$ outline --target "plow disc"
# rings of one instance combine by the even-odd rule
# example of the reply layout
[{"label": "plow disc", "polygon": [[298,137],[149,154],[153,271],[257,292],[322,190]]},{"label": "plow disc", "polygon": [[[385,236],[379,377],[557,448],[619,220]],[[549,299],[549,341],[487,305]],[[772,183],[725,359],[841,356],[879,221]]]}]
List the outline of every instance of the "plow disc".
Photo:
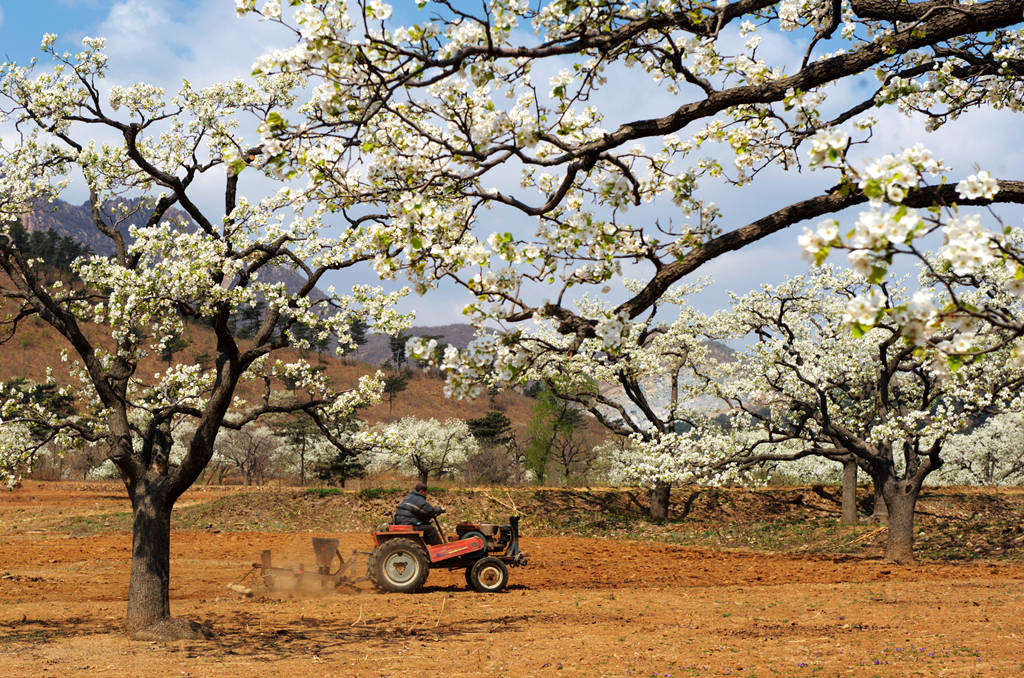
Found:
[{"label": "plow disc", "polygon": [[[347,586],[353,587],[358,583],[368,578],[365,574],[357,575],[358,555],[370,555],[366,551],[353,550],[347,559],[343,557],[338,547],[339,541],[335,539],[313,537],[312,542],[316,565],[315,570],[307,569],[304,564],[286,567],[274,566],[270,549],[262,550],[259,563],[254,563],[249,571],[238,581],[228,585],[229,589],[246,596],[252,596],[252,588],[244,584],[246,579],[258,572],[266,591],[283,590],[293,590],[318,585],[322,589],[331,589]],[[364,559],[363,573],[367,568]]]}]

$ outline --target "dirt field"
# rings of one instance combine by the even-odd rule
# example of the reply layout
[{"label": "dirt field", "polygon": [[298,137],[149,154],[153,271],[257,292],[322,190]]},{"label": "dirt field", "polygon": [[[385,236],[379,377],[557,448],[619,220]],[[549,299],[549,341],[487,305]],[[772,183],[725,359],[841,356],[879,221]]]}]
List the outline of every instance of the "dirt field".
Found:
[{"label": "dirt field", "polygon": [[[489,596],[466,590],[462,572],[432,571],[425,592],[414,595],[380,594],[364,584],[354,591],[268,593],[257,587],[253,599],[241,598],[226,586],[243,575],[263,548],[271,548],[278,562],[313,564],[311,536],[340,536],[342,553],[368,546],[364,533],[179,531],[172,536],[172,612],[213,626],[214,641],[161,644],[129,641],[118,631],[125,605],[129,536],[122,531],[78,535],[75,531],[35,528],[59,517],[90,516],[102,525],[111,511],[125,511],[125,499],[113,488],[31,484],[0,499],[0,676],[333,676],[838,676],[1024,675],[1024,564],[1012,560],[934,563],[899,568],[866,556],[794,556],[738,551],[708,551],[667,544],[618,539],[523,535],[531,566],[512,570],[509,590]],[[195,507],[232,491],[201,488],[182,498]]]}]

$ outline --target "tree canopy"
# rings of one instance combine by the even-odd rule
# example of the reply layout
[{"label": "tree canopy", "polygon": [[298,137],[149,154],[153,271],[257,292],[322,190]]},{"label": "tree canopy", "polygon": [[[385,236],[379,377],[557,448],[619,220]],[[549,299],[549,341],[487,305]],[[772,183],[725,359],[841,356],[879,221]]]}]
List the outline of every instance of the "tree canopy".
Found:
[{"label": "tree canopy", "polygon": [[[285,116],[273,133],[289,170],[327,179],[323,194],[356,219],[371,219],[402,251],[401,257],[375,260],[381,276],[407,275],[422,292],[445,278],[473,294],[465,312],[477,321],[513,324],[537,318],[576,338],[619,336],[624,323],[654,309],[669,289],[710,261],[798,223],[887,198],[909,209],[964,203],[1022,202],[1024,185],[1011,176],[972,180],[997,186],[958,197],[956,181],[924,183],[921,176],[940,167],[925,148],[878,148],[874,132],[882,117],[910,113],[930,130],[979,108],[1020,108],[1021,14],[1015,0],[964,3],[883,1],[729,0],[665,3],[558,0],[539,4],[494,0],[479,10],[435,2],[401,14],[378,0],[357,2],[351,15],[340,2],[303,2],[289,15],[275,1],[261,6],[242,0],[239,13],[252,12],[294,28],[297,44],[259,60],[256,72],[303,74],[312,85],[301,116]],[[452,352],[445,363],[461,373],[450,381],[454,393],[470,393],[481,378],[516,379],[531,359],[512,334],[503,341],[481,340],[461,356]],[[771,204],[752,219],[738,221],[710,199],[722,187],[745,190],[813,170],[823,173],[800,183],[806,195],[786,205]],[[576,304],[579,289],[601,290],[628,273],[642,281],[597,314]],[[615,106],[619,91],[643,106]],[[373,204],[372,215],[355,206]]]}]

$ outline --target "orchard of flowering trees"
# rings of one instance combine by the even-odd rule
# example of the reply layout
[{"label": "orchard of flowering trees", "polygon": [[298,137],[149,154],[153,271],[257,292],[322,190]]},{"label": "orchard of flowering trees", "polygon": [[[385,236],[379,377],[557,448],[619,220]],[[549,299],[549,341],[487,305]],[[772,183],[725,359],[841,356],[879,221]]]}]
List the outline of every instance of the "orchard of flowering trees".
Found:
[{"label": "orchard of flowering trees", "polygon": [[[757,340],[715,371],[715,391],[731,405],[732,421],[739,442],[730,462],[742,467],[766,461],[791,460],[813,455],[838,460],[850,457],[868,474],[888,508],[887,558],[900,562],[913,560],[913,513],[924,481],[944,464],[944,449],[951,436],[1003,411],[1021,412],[1024,371],[1007,347],[955,369],[904,339],[899,324],[883,319],[864,332],[851,332],[844,309],[870,285],[857,275],[824,269],[739,298],[713,323],[726,335]],[[895,283],[887,287],[889,304],[914,303]],[[1001,301],[1008,313],[1024,310],[1014,299],[1004,297]],[[999,289],[988,289],[977,297],[1000,298]],[[1006,333],[987,326],[984,334],[997,337]]]},{"label": "orchard of flowering trees", "polygon": [[374,468],[384,471],[399,470],[414,476],[425,483],[430,479],[453,475],[467,459],[478,451],[479,445],[464,421],[451,419],[441,422],[434,419],[418,419],[414,417],[406,417],[399,421],[380,425],[365,430],[360,435],[360,441],[371,457]]},{"label": "orchard of flowering trees", "polygon": [[1024,448],[1024,416],[1019,412],[1007,412],[991,418],[982,425],[951,437],[946,446],[945,462],[937,474],[937,482],[954,485],[1024,485],[1024,457],[1021,453]]},{"label": "orchard of flowering trees", "polygon": [[[615,381],[629,380],[650,325],[670,326],[673,318],[654,322],[684,278],[716,258],[807,220],[826,219],[799,240],[812,261],[820,264],[832,249],[851,249],[850,265],[875,285],[883,284],[894,254],[917,256],[943,283],[898,302],[886,302],[883,288],[849,299],[850,324],[861,333],[887,314],[903,336],[956,367],[974,352],[996,350],[1019,333],[992,303],[977,308],[959,299],[977,265],[1006,261],[1005,291],[1020,287],[1017,249],[962,211],[967,206],[1022,202],[1024,183],[971,169],[948,167],[923,146],[880,148],[873,139],[882,121],[906,114],[932,132],[977,109],[1020,109],[1023,38],[1019,3],[879,0],[638,3],[492,1],[480,10],[435,2],[399,15],[383,1],[360,2],[358,14],[336,2],[302,2],[289,14],[278,3],[238,2],[240,14],[257,14],[294,30],[296,45],[258,61],[257,72],[308,75],[312,89],[302,114],[285,121],[272,134],[292,171],[330,177],[324,188],[332,200],[376,206],[379,229],[403,244],[401,258],[377,258],[375,268],[382,277],[406,276],[421,293],[446,280],[474,295],[464,312],[476,322],[505,327],[502,337],[483,336],[464,353],[448,348],[440,358],[454,395],[478,395],[486,382],[511,383],[528,377],[535,366],[559,374],[552,363],[597,360]],[[784,176],[807,175],[805,197],[737,223],[706,196],[728,185],[738,199]],[[674,442],[673,412],[643,412],[640,459],[659,459],[687,448],[686,438]],[[947,235],[935,260],[914,244],[939,229]],[[845,209],[866,208],[849,237],[841,236]],[[646,105],[625,113],[612,102],[620,89]],[[528,321],[563,340],[532,340]],[[412,341],[413,355],[430,354],[431,343]],[[762,47],[784,35],[788,51]],[[1010,329],[975,344],[981,330]],[[622,277],[635,277],[638,283],[620,290]],[[612,289],[609,304],[592,301]],[[628,418],[607,422],[628,429]]]},{"label": "orchard of flowering trees", "polygon": [[[1020,0],[678,0],[674,2],[493,0],[478,7],[443,1],[397,11],[379,0],[236,0],[238,12],[281,24],[295,44],[259,59],[251,76],[196,91],[187,83],[171,95],[152,85],[107,83],[102,39],[86,39],[77,55],[55,51],[53,35],[43,39],[52,70],[5,63],[0,74],[3,122],[11,129],[0,152],[0,210],[5,224],[72,185],[85,183],[97,231],[112,240],[114,256],[79,258],[73,284],[47,282],[34,262],[0,231],[4,341],[35,316],[64,336],[77,410],[60,416],[16,396],[0,402],[5,470],[31,454],[18,430],[45,428],[60,443],[101,442],[123,479],[134,510],[133,552],[127,626],[133,633],[167,620],[170,508],[209,463],[218,433],[270,416],[303,411],[327,434],[350,430],[352,410],[380,396],[381,382],[372,378],[342,394],[305,361],[279,361],[281,349],[310,342],[296,328],[311,327],[346,348],[354,323],[396,335],[408,325],[391,307],[399,296],[361,287],[320,297],[311,293],[327,274],[365,265],[383,279],[405,279],[421,295],[443,284],[468,292],[467,317],[505,332],[440,356],[451,395],[471,395],[540,375],[593,411],[602,412],[597,379],[620,384],[641,413],[604,418],[610,428],[632,432],[632,471],[646,482],[671,483],[677,459],[759,452],[751,443],[785,429],[815,450],[842,442],[891,496],[912,492],[937,465],[946,429],[934,427],[937,385],[979,410],[1000,408],[1012,384],[993,381],[991,403],[966,382],[969,374],[992,380],[1001,365],[1014,374],[1024,322],[1008,304],[1024,287],[1024,253],[1015,223],[1002,223],[993,205],[1024,202],[1024,183],[971,168],[946,166],[923,146],[881,148],[875,129],[902,114],[931,131],[980,109],[1021,109],[1024,34]],[[684,279],[716,258],[813,219],[799,242],[815,265],[842,249],[866,280],[842,305],[847,325],[816,328],[837,346],[850,337],[879,343],[877,370],[909,379],[879,403],[877,427],[824,419],[811,403],[792,414],[743,420],[752,439],[722,434],[713,446],[695,436],[712,428],[686,413],[683,380],[671,378],[669,406],[653,406],[638,384],[661,364],[670,375],[695,366],[701,348],[672,326],[684,303]],[[142,370],[144,356],[162,354],[188,321],[208,324],[217,338],[212,364]],[[929,274],[923,289],[899,293],[889,280],[892,261],[917,259]],[[238,399],[239,383],[285,379],[309,398],[267,393],[258,403]],[[711,201],[716,189],[764,207],[759,215],[738,217]],[[183,418],[195,427],[180,464],[169,462],[170,430]],[[122,236],[119,206],[141,196],[147,225]],[[244,342],[232,332],[231,315],[261,305],[267,309]],[[779,369],[773,388],[795,403],[806,380]],[[803,195],[777,205],[754,191],[781,181]],[[298,291],[267,281],[272,267],[291,268],[303,277]],[[848,386],[884,394],[886,385],[864,373]],[[197,197],[199,187],[217,184],[222,200],[212,209]],[[410,341],[414,359],[432,352],[430,342]],[[748,395],[723,392],[740,410],[747,409]],[[190,225],[166,219],[172,206],[188,215]],[[907,545],[895,544],[890,555],[904,559]],[[643,106],[621,107],[622,92]]]}]

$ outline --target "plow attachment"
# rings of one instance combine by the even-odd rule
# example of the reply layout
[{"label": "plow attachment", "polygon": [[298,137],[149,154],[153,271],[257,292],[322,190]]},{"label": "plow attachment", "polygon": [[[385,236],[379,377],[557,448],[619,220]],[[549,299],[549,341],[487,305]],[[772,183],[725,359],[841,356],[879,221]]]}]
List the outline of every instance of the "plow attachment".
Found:
[{"label": "plow attachment", "polygon": [[[316,565],[315,571],[309,570],[301,563],[296,566],[286,567],[274,566],[270,549],[262,550],[259,563],[253,563],[252,568],[238,581],[228,585],[229,589],[246,596],[252,596],[252,588],[245,585],[245,580],[257,571],[267,591],[282,590],[294,590],[318,585],[322,589],[337,588],[343,586],[352,586],[367,579],[366,575],[357,576],[357,556],[361,554],[369,556],[369,552],[354,550],[346,561],[338,548],[339,540],[314,537],[312,541]],[[367,570],[364,564],[363,573]]]}]

